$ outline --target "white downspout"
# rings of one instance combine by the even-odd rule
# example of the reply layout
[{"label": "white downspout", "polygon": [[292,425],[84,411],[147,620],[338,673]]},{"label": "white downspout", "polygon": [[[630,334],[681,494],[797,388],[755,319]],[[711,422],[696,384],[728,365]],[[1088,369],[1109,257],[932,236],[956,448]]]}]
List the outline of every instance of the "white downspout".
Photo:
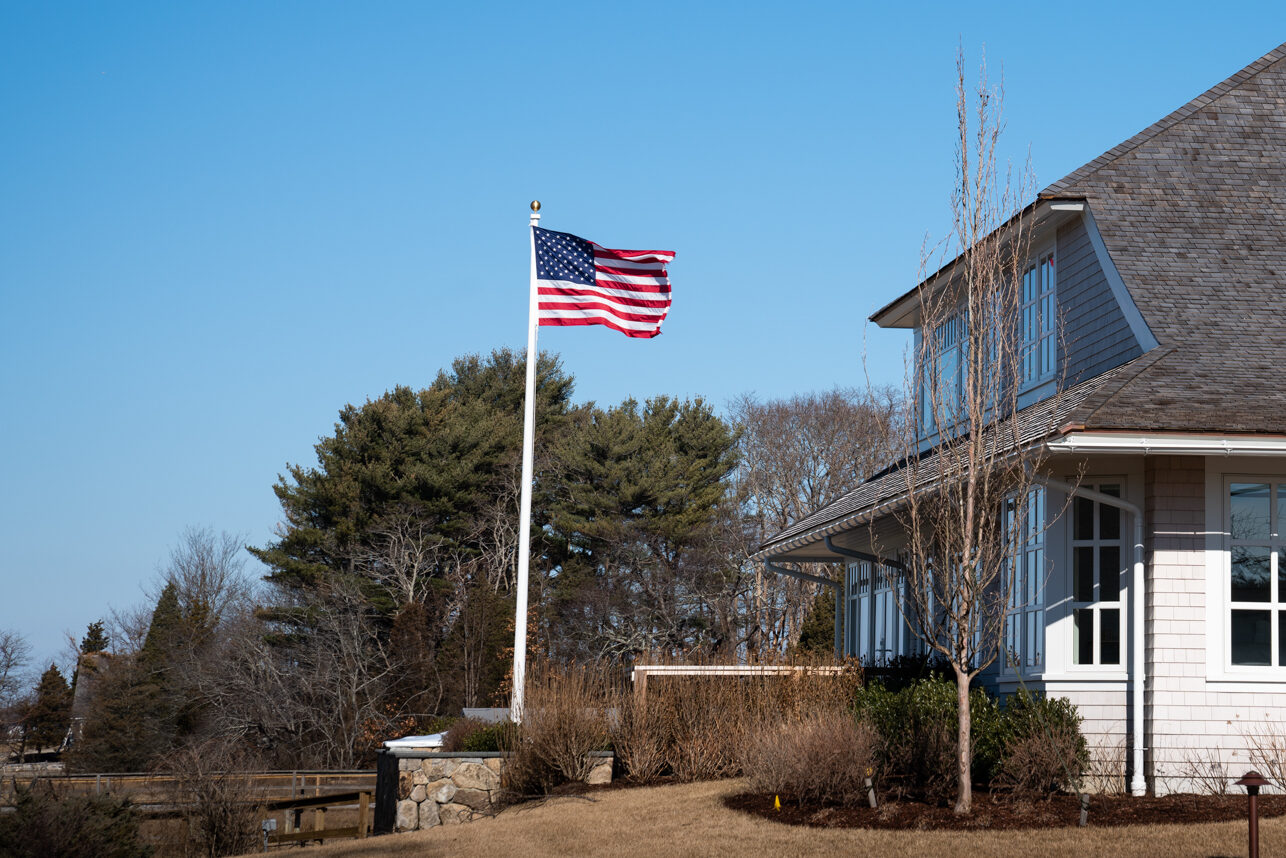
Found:
[{"label": "white downspout", "polygon": [[1144,757],[1144,689],[1146,677],[1145,658],[1145,588],[1143,514],[1139,507],[1120,498],[1089,489],[1080,488],[1061,481],[1032,474],[1035,480],[1048,487],[1059,489],[1071,496],[1080,497],[1124,510],[1131,514],[1134,525],[1134,561],[1130,587],[1132,608],[1132,666],[1131,686],[1133,709],[1132,745],[1133,771],[1130,787],[1132,794],[1139,796],[1146,795],[1146,780],[1143,773]]}]

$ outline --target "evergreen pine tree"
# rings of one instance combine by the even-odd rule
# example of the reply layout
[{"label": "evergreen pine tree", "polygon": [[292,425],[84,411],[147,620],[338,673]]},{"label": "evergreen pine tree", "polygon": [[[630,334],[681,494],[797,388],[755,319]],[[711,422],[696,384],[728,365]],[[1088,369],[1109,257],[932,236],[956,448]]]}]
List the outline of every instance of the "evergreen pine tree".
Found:
[{"label": "evergreen pine tree", "polygon": [[106,651],[110,643],[109,638],[105,630],[104,623],[101,619],[89,624],[87,631],[80,644],[79,651],[82,655]]},{"label": "evergreen pine tree", "polygon": [[71,695],[69,686],[56,665],[52,664],[42,675],[37,687],[34,703],[28,713],[25,724],[26,743],[37,752],[61,747],[70,723],[71,707]]},{"label": "evergreen pine tree", "polygon": [[68,761],[70,767],[82,771],[138,771],[147,768],[157,756],[170,750],[174,744],[184,703],[173,670],[183,646],[186,624],[181,610],[176,586],[170,581],[160,594],[142,647],[136,656],[113,658],[98,678],[86,712],[81,736]]},{"label": "evergreen pine tree", "polygon": [[180,643],[185,625],[178,598],[177,587],[173,582],[168,582],[164,588],[153,611],[151,622],[139,656],[141,664],[150,672],[161,675],[166,671],[169,656],[174,647]]},{"label": "evergreen pine tree", "polygon": [[834,651],[835,594],[829,588],[817,596],[801,627],[800,637],[795,651],[800,654],[831,655]]}]

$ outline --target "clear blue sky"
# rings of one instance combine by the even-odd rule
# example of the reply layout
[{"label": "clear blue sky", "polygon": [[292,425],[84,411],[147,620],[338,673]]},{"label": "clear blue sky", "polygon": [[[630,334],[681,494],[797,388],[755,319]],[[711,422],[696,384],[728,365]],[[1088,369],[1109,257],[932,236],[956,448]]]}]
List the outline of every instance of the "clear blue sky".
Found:
[{"label": "clear blue sky", "polygon": [[528,200],[544,201],[544,224],[613,246],[674,248],[674,306],[659,340],[631,340],[605,329],[544,329],[541,346],[560,352],[583,398],[607,403],[664,393],[726,401],[747,390],[768,397],[865,382],[863,348],[876,383],[900,381],[903,340],[865,327],[868,313],[914,283],[922,237],[944,232],[952,169],[953,75],[958,41],[974,68],[984,46],[994,74],[1004,65],[1008,145],[1021,161],[1029,147],[1042,186],[1093,157],[1286,40],[1279,4],[1079,4],[645,3],[155,3],[6,3],[0,14],[0,387],[0,626],[26,634],[44,660],[111,607],[132,605],[186,525],[209,526],[263,545],[281,516],[270,486],[288,462],[313,463],[312,445],[331,430],[338,410],[399,384],[425,385],[456,355],[525,344]]}]

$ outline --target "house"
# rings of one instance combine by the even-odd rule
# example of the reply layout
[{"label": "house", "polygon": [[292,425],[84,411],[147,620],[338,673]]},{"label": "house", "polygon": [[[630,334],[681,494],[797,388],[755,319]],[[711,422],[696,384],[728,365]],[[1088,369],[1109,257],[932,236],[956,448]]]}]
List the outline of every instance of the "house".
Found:
[{"label": "house", "polygon": [[[985,681],[1002,695],[1020,685],[1076,703],[1096,754],[1120,756],[1130,790],[1162,793],[1193,789],[1196,772],[1225,772],[1234,779],[1256,764],[1253,748],[1286,743],[1286,207],[1286,49],[1283,45],[1131,138],[1042,190],[1028,209],[1042,298],[1053,298],[1064,332],[1050,344],[1050,363],[1026,375],[1020,413],[1048,455],[1038,504],[1049,525],[1027,549],[1037,574],[1032,596],[1014,612],[1005,646],[1018,657],[1001,660]],[[905,483],[891,470],[767,541],[757,556],[773,565],[804,561],[844,563],[842,647],[846,653],[877,661],[910,651],[912,643],[897,609],[895,588],[873,566],[871,534],[888,523]],[[917,293],[914,289],[870,317],[883,328],[915,328]]]}]

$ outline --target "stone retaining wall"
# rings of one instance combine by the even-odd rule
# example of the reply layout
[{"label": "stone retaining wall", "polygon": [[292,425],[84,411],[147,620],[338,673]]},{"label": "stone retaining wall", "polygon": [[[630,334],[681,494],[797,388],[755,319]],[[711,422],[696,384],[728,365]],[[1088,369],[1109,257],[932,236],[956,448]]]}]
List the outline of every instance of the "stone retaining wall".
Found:
[{"label": "stone retaining wall", "polygon": [[[507,762],[506,755],[494,752],[454,753],[399,748],[396,753],[398,766],[397,796],[395,830],[402,831],[425,829],[440,825],[458,824],[495,813],[500,803],[501,774]],[[586,783],[599,784],[611,783],[613,755],[599,753]]]}]

